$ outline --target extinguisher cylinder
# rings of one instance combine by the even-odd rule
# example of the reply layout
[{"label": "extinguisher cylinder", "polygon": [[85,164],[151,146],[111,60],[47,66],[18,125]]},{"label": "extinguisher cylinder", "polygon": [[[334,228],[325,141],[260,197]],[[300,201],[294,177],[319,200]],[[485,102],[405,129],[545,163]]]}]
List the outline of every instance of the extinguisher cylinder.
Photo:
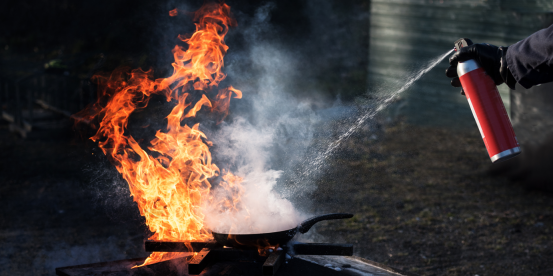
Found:
[{"label": "extinguisher cylinder", "polygon": [[494,81],[488,76],[483,68],[481,68],[476,60],[469,60],[458,63],[457,71],[462,86],[486,147],[490,158],[493,163],[511,158],[521,153],[521,151],[508,115]]}]

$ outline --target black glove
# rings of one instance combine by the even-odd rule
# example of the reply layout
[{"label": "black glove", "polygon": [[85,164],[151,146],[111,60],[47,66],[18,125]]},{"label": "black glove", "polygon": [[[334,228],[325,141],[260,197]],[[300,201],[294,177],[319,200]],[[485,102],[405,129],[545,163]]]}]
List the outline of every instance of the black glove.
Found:
[{"label": "black glove", "polygon": [[[508,47],[499,47],[488,44],[474,44],[462,48],[451,56],[449,60],[450,66],[446,71],[446,76],[452,78],[451,85],[455,87],[462,87],[457,72],[457,66],[458,62],[462,62],[467,60],[474,59],[478,62],[492,79],[497,86],[505,82],[513,90],[516,82],[509,70],[505,58]],[[464,91],[462,89],[460,93],[464,95]]]}]

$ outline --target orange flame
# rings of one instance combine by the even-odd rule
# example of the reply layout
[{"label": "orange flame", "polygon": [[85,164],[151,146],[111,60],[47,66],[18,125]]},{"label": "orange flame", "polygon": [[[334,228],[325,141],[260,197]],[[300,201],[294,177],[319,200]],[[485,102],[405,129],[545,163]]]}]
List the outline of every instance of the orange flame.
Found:
[{"label": "orange flame", "polygon": [[274,252],[275,251],[282,250],[282,248],[280,248],[279,244],[274,245],[270,245],[267,240],[266,242],[265,240],[265,244],[260,243],[259,245],[258,243],[258,254],[261,256],[267,256]]},{"label": "orange flame", "polygon": [[218,203],[214,201],[216,200],[210,199],[210,203],[218,210],[224,212],[231,212],[238,211],[242,208],[239,205],[244,191],[242,186],[240,185],[243,180],[242,178],[234,175],[223,169],[223,174],[221,183],[219,183],[219,187],[225,190],[227,196],[220,199]]},{"label": "orange flame", "polygon": [[[209,3],[202,6],[194,15],[196,30],[190,37],[178,36],[188,45],[188,49],[178,46],[174,46],[173,74],[167,78],[153,79],[153,70],[145,71],[136,68],[129,73],[127,68],[120,68],[109,74],[97,74],[93,78],[98,84],[101,99],[91,107],[80,112],[79,116],[85,120],[90,120],[96,117],[102,118],[96,134],[91,139],[99,142],[99,146],[112,162],[128,183],[132,196],[153,235],[150,239],[176,241],[203,241],[211,239],[210,232],[204,226],[204,215],[199,208],[208,197],[211,186],[209,179],[219,174],[219,169],[212,161],[209,149],[211,145],[206,136],[199,128],[199,123],[192,126],[181,125],[183,119],[194,117],[204,106],[222,116],[221,121],[227,115],[231,97],[241,98],[243,92],[231,87],[221,89],[213,100],[206,95],[217,88],[219,84],[226,76],[221,70],[224,64],[223,58],[228,48],[224,41],[229,27],[236,24],[230,13],[230,7],[223,3]],[[168,123],[166,132],[158,130],[148,149],[156,154],[156,158],[144,151],[132,136],[125,132],[130,114],[135,110],[146,107],[152,94],[163,94],[169,102],[174,99],[178,102],[167,117]],[[154,252],[143,265],[149,264],[176,257],[183,254]],[[223,172],[224,183],[235,190],[241,179],[228,172]],[[171,17],[177,14],[176,9],[170,12]],[[190,98],[200,98],[195,104]],[[231,202],[226,207],[234,206],[237,202]],[[194,97],[190,93],[203,94]]]}]

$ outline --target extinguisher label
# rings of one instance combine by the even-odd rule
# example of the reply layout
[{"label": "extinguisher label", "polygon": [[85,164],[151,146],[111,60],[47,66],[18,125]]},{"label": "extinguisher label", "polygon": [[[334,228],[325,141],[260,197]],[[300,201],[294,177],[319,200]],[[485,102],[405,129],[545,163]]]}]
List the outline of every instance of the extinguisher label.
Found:
[{"label": "extinguisher label", "polygon": [[479,120],[476,113],[474,109],[471,101],[470,98],[467,97],[468,102],[471,109],[472,113],[474,117],[479,130],[483,139],[485,138],[484,133],[479,122]]}]

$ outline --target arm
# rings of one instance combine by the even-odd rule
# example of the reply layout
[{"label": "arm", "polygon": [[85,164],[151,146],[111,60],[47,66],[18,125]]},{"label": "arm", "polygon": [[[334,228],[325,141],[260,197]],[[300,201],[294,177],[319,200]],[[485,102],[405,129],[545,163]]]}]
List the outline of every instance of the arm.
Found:
[{"label": "arm", "polygon": [[543,29],[520,41],[508,47],[498,47],[488,44],[475,44],[462,48],[450,57],[449,61],[451,66],[446,70],[446,75],[452,79],[451,84],[455,87],[461,87],[461,86],[456,70],[458,62],[465,61],[471,59],[476,59],[494,81],[497,86],[504,82],[513,90],[517,82],[525,88],[529,88],[535,85],[553,81],[553,24],[549,28]]},{"label": "arm", "polygon": [[553,24],[550,27],[543,29],[520,41],[510,46],[506,54],[507,65],[512,75],[518,83],[527,89],[535,85],[553,81]]}]

